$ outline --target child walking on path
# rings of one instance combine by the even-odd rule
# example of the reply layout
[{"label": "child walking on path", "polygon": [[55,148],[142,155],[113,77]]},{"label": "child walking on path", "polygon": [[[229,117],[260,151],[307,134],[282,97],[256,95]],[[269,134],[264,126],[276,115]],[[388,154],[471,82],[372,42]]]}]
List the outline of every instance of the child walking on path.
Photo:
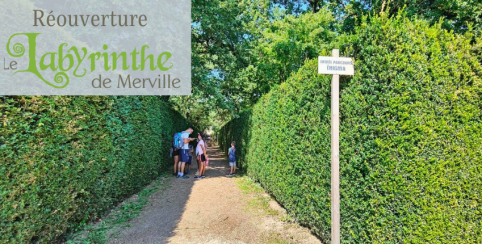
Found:
[{"label": "child walking on path", "polygon": [[234,140],[231,144],[231,148],[230,146],[228,153],[229,164],[231,169],[230,172],[229,176],[233,176],[235,175],[236,165],[236,159],[235,154],[236,150],[235,146],[235,142]]}]

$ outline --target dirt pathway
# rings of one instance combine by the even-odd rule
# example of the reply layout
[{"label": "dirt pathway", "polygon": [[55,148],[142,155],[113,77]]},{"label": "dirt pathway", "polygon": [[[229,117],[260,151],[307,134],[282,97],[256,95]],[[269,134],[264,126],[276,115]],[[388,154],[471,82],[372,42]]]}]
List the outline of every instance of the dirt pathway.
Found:
[{"label": "dirt pathway", "polygon": [[[206,178],[199,180],[194,179],[192,173],[189,179],[171,179],[171,186],[164,191],[156,192],[149,198],[149,202],[137,218],[130,222],[130,227],[120,230],[120,234],[108,241],[111,243],[241,243],[321,243],[307,229],[303,228],[292,222],[281,207],[246,177],[228,177],[229,169],[227,162],[218,148],[211,148],[207,151],[210,156],[210,164],[206,172]],[[196,171],[197,166],[194,162],[192,171]]]}]

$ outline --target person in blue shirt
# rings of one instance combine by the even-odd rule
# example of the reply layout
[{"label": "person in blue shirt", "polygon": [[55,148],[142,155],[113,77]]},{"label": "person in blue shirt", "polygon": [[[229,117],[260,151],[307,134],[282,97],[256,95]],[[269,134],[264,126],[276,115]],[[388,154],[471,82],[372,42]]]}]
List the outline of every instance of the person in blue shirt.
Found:
[{"label": "person in blue shirt", "polygon": [[181,133],[181,140],[182,138],[184,144],[181,149],[179,155],[179,162],[178,166],[179,168],[177,178],[181,178],[186,179],[190,177],[186,175],[184,175],[184,171],[186,163],[189,161],[189,142],[190,142],[196,139],[194,138],[189,138],[189,135],[193,132],[193,128],[188,128],[188,129],[182,132]]}]

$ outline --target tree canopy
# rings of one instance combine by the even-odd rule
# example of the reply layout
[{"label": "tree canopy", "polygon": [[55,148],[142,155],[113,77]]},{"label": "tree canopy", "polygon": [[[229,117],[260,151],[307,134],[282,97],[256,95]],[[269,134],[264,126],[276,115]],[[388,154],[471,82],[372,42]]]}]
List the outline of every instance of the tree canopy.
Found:
[{"label": "tree canopy", "polygon": [[283,82],[303,65],[304,61],[316,57],[326,45],[331,45],[334,37],[352,32],[362,17],[383,13],[391,16],[403,11],[406,16],[426,19],[431,23],[442,21],[442,27],[450,31],[462,33],[471,28],[479,32],[482,15],[482,2],[473,0],[465,1],[455,0],[423,1],[349,0],[270,0],[192,0],[192,73],[193,95],[189,97],[171,97],[172,104],[181,112],[203,126],[211,123],[214,117],[221,124],[238,115],[242,110],[250,107],[273,87]]}]

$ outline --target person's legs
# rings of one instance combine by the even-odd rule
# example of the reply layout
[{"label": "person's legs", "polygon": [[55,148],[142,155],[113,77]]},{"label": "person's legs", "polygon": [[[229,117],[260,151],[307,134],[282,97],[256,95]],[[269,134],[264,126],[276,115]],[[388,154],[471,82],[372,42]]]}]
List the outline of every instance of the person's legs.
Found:
[{"label": "person's legs", "polygon": [[186,165],[186,173],[189,174],[190,174],[190,169],[192,162],[192,157],[190,154],[188,162]]},{"label": "person's legs", "polygon": [[174,155],[176,156],[172,157],[174,158],[174,169],[173,173],[176,174],[177,174],[178,170],[178,168],[179,156]]},{"label": "person's legs", "polygon": [[204,176],[206,167],[205,164],[206,163],[201,161],[201,165],[202,169],[200,173],[201,176]]},{"label": "person's legs", "polygon": [[[178,172],[184,172],[186,162],[180,162],[180,171]],[[185,173],[181,173],[181,176],[185,175],[183,174]]]},{"label": "person's legs", "polygon": [[187,150],[183,149],[181,149],[179,157],[180,157],[179,161],[179,167],[178,176],[181,177],[185,178],[189,178],[188,176],[184,176],[184,173],[185,165],[188,160],[189,156]]},{"label": "person's legs", "polygon": [[236,166],[236,162],[229,162],[230,168],[230,175],[234,175],[235,173]]},{"label": "person's legs", "polygon": [[197,154],[196,159],[198,166],[197,179],[200,179],[203,173],[203,168],[204,170],[203,164],[201,160],[201,156],[199,154],[198,156]]},{"label": "person's legs", "polygon": [[178,176],[182,176],[181,166],[183,162],[181,160],[178,164],[178,174],[177,172]]},{"label": "person's legs", "polygon": [[206,167],[205,160],[206,162],[204,154],[201,154],[200,156],[202,168],[202,171],[201,176],[204,176],[205,175],[205,171],[207,166]]},{"label": "person's legs", "polygon": [[200,176],[201,174],[200,175],[201,171],[201,167],[199,155],[198,157],[197,155],[196,159],[198,167],[197,171],[197,175]]}]

